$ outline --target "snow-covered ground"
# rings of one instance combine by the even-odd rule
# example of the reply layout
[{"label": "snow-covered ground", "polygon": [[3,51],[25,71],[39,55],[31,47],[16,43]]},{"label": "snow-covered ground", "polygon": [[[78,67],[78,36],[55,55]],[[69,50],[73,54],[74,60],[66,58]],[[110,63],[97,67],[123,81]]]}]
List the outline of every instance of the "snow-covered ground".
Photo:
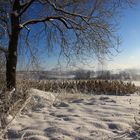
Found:
[{"label": "snow-covered ground", "polygon": [[135,84],[135,85],[140,87],[140,81],[133,81],[131,82]]},{"label": "snow-covered ground", "polygon": [[[134,116],[140,117],[138,115],[140,107],[140,96],[136,95],[130,96],[109,96],[99,95],[101,96],[78,94],[79,93],[71,94],[67,94],[59,95],[59,99],[55,100],[53,97],[57,95],[58,98],[58,94],[47,93],[34,89],[29,92],[34,92],[33,96],[37,103],[37,105],[31,110],[15,119],[9,129],[9,138],[12,140],[28,140],[128,140],[132,139],[132,140],[136,139],[136,134],[133,128],[135,123]],[[50,101],[53,99],[54,104]]]}]

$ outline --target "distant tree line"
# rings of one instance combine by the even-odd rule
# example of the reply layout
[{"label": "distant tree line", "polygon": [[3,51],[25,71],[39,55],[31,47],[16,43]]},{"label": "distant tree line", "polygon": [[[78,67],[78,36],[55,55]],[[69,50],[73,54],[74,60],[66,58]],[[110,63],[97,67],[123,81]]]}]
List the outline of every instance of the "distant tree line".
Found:
[{"label": "distant tree line", "polygon": [[[17,74],[17,79],[30,79],[39,80],[56,79],[71,79],[80,80],[95,79],[112,80],[140,80],[140,74],[139,70],[121,70],[117,72],[113,72],[109,70],[105,70],[101,71],[102,70],[97,71],[91,70],[77,69],[79,70],[63,71],[31,71],[28,72],[24,71],[18,71]],[[0,74],[3,75],[4,75],[4,71],[3,73],[0,69]]]},{"label": "distant tree line", "polygon": [[113,72],[109,70],[95,71],[79,70],[78,69],[75,73],[75,79],[97,79],[112,80],[140,80],[140,76],[139,72],[135,72],[135,70],[124,70],[117,72]]}]

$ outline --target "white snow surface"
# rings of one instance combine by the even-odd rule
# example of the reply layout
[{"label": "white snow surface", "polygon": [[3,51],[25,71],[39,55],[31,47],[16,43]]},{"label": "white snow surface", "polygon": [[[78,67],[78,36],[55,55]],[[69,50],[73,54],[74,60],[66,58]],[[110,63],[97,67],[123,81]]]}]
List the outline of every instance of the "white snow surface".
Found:
[{"label": "white snow surface", "polygon": [[55,100],[55,96],[52,94],[54,93],[42,91],[37,89],[31,88],[29,91],[29,93],[32,97],[33,95],[34,100],[35,98],[40,99],[44,99],[48,102],[54,102]]},{"label": "white snow surface", "polygon": [[135,85],[140,87],[140,81],[133,81],[131,82],[135,84]]},{"label": "white snow surface", "polygon": [[[78,97],[69,99],[68,98],[76,95],[73,94],[67,95],[67,99],[56,101],[56,95],[58,94],[47,92],[42,91],[35,89],[31,89],[30,91],[33,96],[39,99],[46,99],[46,105],[43,101],[44,106],[38,106],[37,109],[31,110],[21,115],[13,121],[8,131],[10,140],[70,140],[132,140],[136,139],[136,135],[135,131],[133,127],[135,123],[134,116],[137,116],[138,120],[140,116],[138,115],[140,108],[140,95],[125,96],[121,96],[93,95],[86,95],[75,93]],[[51,99],[54,105],[47,104]],[[37,100],[39,104],[43,100],[38,100]]]}]

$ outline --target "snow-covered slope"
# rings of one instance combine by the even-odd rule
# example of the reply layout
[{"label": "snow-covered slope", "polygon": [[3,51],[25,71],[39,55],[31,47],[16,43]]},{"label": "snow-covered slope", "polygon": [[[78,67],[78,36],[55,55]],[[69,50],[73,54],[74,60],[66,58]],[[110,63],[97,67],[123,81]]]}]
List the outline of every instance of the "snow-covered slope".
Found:
[{"label": "snow-covered slope", "polygon": [[[134,116],[140,117],[136,114],[138,114],[140,108],[139,103],[140,105],[140,96],[136,95],[130,96],[103,96],[85,95],[77,94],[77,98],[74,99],[75,95],[71,94],[72,95],[64,95],[68,97],[64,99],[66,100],[54,102],[52,106],[47,104],[42,107],[38,106],[38,109],[29,111],[25,114],[23,114],[14,121],[9,129],[9,138],[12,140],[19,140],[22,136],[24,140],[116,140],[125,140],[130,139],[134,140],[137,136],[132,126],[135,124]],[[35,89],[30,90],[33,92],[35,91],[35,96],[38,96],[40,98],[47,98],[44,96],[48,96],[48,93],[44,94],[45,92],[40,91]],[[51,96],[56,98],[54,94],[52,92]]]}]

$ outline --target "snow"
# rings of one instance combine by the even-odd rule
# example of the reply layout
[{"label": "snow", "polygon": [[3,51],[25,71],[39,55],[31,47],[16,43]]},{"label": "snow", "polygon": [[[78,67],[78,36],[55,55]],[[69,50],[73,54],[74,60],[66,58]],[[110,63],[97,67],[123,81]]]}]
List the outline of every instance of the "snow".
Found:
[{"label": "snow", "polygon": [[[9,138],[12,140],[19,140],[22,136],[22,139],[31,140],[52,140],[50,139],[60,140],[115,140],[113,139],[120,140],[136,139],[136,134],[132,126],[135,124],[134,116],[140,117],[137,114],[139,113],[140,105],[139,107],[140,96],[136,95],[126,96],[117,96],[91,95],[75,93],[76,94],[62,94],[63,100],[56,100],[57,97],[55,93],[46,92],[35,89],[31,89],[30,92],[32,96],[40,100],[35,100],[39,103],[42,102],[42,99],[46,99],[46,103],[46,105],[44,101],[44,106],[39,108],[35,110],[31,110],[21,115],[17,118],[13,122],[9,129]],[[49,103],[52,99],[53,103],[51,106],[47,104],[48,101]]]},{"label": "snow", "polygon": [[140,87],[140,81],[133,81],[131,82],[135,84],[135,85]]},{"label": "snow", "polygon": [[40,90],[31,88],[29,91],[31,95],[31,97],[32,95],[34,99],[38,99],[39,100],[40,99],[41,101],[42,98],[48,101],[48,102],[52,102],[55,101],[55,95],[54,97],[53,93],[49,92],[45,92]]}]

